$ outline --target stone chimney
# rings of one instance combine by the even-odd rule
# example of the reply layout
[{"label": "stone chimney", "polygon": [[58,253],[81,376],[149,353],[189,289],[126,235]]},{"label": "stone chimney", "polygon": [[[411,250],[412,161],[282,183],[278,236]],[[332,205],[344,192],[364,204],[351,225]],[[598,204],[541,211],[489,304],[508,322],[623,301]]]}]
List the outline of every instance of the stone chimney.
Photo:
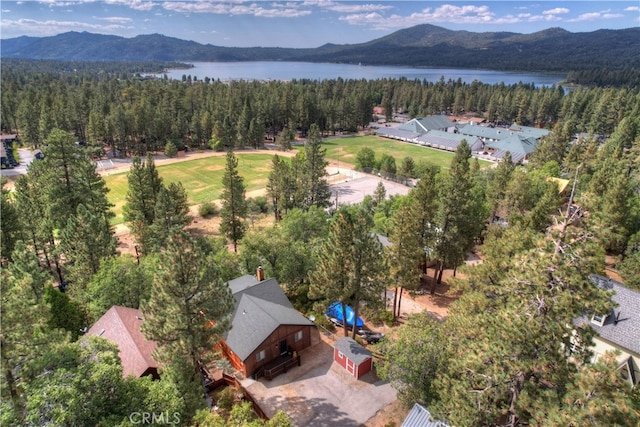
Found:
[{"label": "stone chimney", "polygon": [[264,271],[262,266],[258,266],[257,270],[256,271],[256,278],[259,283],[265,279],[264,275]]}]

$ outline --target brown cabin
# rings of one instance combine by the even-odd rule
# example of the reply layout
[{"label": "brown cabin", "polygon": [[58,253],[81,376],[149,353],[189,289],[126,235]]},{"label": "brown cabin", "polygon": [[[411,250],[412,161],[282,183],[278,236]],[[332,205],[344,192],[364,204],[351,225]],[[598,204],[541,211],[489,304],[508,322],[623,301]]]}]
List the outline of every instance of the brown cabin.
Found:
[{"label": "brown cabin", "polygon": [[259,377],[271,368],[289,363],[282,369],[286,370],[292,361],[299,364],[299,352],[312,344],[312,334],[318,335],[318,331],[310,320],[295,310],[275,279],[264,279],[264,273],[260,267],[256,276],[248,275],[232,280],[228,283],[235,299],[235,307],[232,318],[232,327],[223,337],[220,347],[223,353],[233,366],[247,377]]}]

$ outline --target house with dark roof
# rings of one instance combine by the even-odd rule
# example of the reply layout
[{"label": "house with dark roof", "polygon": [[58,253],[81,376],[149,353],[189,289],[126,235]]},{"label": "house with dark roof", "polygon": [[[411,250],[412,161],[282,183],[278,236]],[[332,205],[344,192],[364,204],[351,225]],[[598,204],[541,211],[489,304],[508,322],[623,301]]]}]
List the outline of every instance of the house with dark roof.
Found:
[{"label": "house with dark roof", "polygon": [[619,374],[632,386],[637,386],[640,382],[640,291],[633,290],[625,287],[620,283],[604,276],[592,275],[592,281],[599,287],[613,291],[612,300],[617,306],[609,313],[597,313],[590,316],[584,315],[573,322],[578,326],[587,324],[593,328],[597,334],[593,340],[594,344],[591,349],[593,353],[592,363],[608,351],[615,350],[619,351],[617,358]]},{"label": "house with dark roof", "polygon": [[314,324],[294,308],[275,279],[264,279],[262,269],[258,269],[258,275],[246,275],[228,282],[235,300],[231,329],[224,336],[220,346],[223,353],[233,366],[247,377],[252,376],[256,378],[271,372],[292,360],[299,362],[299,352],[319,341],[319,334]]},{"label": "house with dark roof", "polygon": [[155,379],[159,378],[158,369],[158,364],[154,359],[152,354],[156,347],[156,342],[147,340],[140,329],[143,319],[141,310],[119,306],[112,306],[87,332],[87,334],[102,337],[114,343],[118,346],[124,376],[132,375],[139,377],[150,375]]}]

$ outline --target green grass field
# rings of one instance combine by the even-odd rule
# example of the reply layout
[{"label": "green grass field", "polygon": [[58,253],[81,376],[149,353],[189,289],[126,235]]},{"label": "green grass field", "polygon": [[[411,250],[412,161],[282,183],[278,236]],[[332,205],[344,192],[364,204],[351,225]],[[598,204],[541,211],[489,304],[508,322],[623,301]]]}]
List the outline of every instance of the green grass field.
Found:
[{"label": "green grass field", "polygon": [[[398,167],[404,157],[412,157],[416,163],[423,161],[435,164],[447,169],[455,153],[414,145],[376,136],[356,136],[329,140],[322,144],[327,150],[326,158],[352,165],[355,165],[355,159],[357,154],[362,148],[367,147],[371,148],[376,154],[376,158],[380,158],[383,154],[387,154],[395,158]],[[492,163],[480,160],[481,167],[486,167]]]},{"label": "green grass field", "polygon": [[[226,160],[225,156],[218,156],[157,166],[157,169],[165,184],[180,181],[186,190],[189,204],[192,205],[219,199],[223,189],[222,182]],[[264,154],[241,154],[237,154],[239,174],[244,178],[244,182],[248,191],[264,188],[267,182],[273,156]],[[113,211],[117,215],[112,224],[118,224],[123,222],[122,211],[127,191],[127,172],[105,176],[106,185],[110,190],[108,198],[114,205]]]},{"label": "green grass field", "polygon": [[[353,166],[358,152],[362,147],[371,147],[378,158],[385,153],[395,157],[397,166],[407,156],[412,157],[416,163],[426,161],[447,169],[453,157],[453,153],[418,146],[375,136],[357,136],[328,140],[322,144],[327,150],[326,159],[334,160]],[[224,155],[157,166],[157,168],[165,184],[180,181],[186,190],[189,204],[193,205],[219,199],[223,188],[221,183],[226,161]],[[263,189],[266,185],[271,168],[272,155],[239,153],[237,156],[239,173],[243,178],[248,191]],[[113,211],[116,215],[113,224],[123,223],[122,211],[127,191],[127,173],[123,172],[105,177],[106,184],[110,191],[108,197],[114,205]],[[479,161],[483,168],[491,162]]]}]

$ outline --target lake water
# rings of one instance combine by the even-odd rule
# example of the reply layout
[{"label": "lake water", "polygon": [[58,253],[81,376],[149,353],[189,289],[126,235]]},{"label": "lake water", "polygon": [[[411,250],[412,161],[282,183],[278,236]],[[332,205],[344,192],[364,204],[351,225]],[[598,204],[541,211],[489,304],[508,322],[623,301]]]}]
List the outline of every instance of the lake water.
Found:
[{"label": "lake water", "polygon": [[281,80],[286,81],[297,79],[323,80],[340,78],[347,79],[361,79],[372,80],[384,78],[397,78],[405,77],[410,80],[418,79],[436,83],[442,76],[447,81],[460,79],[466,83],[471,83],[475,80],[489,84],[498,84],[502,82],[508,85],[520,83],[532,83],[538,86],[550,86],[558,83],[564,79],[564,75],[507,72],[482,70],[426,68],[418,68],[398,66],[367,66],[344,64],[293,62],[201,62],[193,63],[194,67],[190,69],[174,69],[166,71],[167,76],[172,79],[179,79],[189,75],[203,81],[206,77],[216,80],[226,81],[231,80]]}]

